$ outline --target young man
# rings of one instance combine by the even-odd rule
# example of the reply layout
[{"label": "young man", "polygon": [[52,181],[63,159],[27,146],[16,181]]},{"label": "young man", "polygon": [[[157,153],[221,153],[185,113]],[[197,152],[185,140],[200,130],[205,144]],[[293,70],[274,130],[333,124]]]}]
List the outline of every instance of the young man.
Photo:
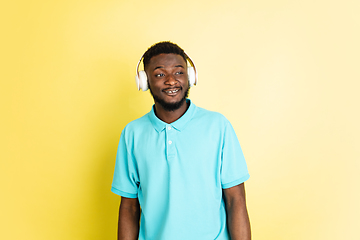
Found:
[{"label": "young man", "polygon": [[220,114],[197,107],[187,98],[190,86],[196,83],[196,75],[193,68],[188,69],[187,59],[193,63],[180,47],[170,42],[160,42],[149,48],[143,56],[144,72],[138,73],[138,87],[144,90],[149,88],[155,103],[149,113],[129,123],[122,132],[119,144],[112,187],[112,191],[121,196],[119,215],[118,240],[221,240],[251,240],[250,227],[245,198],[244,183],[249,177],[245,160],[236,135],[229,121]]}]

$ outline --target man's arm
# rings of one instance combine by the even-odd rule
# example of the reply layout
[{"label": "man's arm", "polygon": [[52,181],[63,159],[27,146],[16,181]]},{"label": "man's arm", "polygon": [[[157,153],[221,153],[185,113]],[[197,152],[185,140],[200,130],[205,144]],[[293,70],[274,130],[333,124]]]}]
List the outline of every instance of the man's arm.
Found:
[{"label": "man's arm", "polygon": [[251,232],[249,219],[246,204],[245,191],[244,187],[244,183],[235,186],[227,189],[224,189],[225,201],[227,216],[228,229],[230,234],[231,240],[251,240]]},{"label": "man's arm", "polygon": [[140,206],[137,198],[129,198],[121,197],[121,201],[119,210],[118,233],[118,240],[138,240],[139,230],[140,210]]}]

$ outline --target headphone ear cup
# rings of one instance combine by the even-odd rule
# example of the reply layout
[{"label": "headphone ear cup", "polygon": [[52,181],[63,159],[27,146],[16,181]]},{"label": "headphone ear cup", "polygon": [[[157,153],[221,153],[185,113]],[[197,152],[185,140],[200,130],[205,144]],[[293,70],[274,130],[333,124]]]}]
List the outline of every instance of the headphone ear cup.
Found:
[{"label": "headphone ear cup", "polygon": [[147,76],[145,71],[139,71],[137,76],[136,74],[136,82],[138,90],[140,90],[141,89],[143,91],[149,90],[148,89]]},{"label": "headphone ear cup", "polygon": [[191,87],[195,85],[196,85],[196,77],[194,68],[191,66],[189,66],[187,70],[188,75],[189,85]]}]

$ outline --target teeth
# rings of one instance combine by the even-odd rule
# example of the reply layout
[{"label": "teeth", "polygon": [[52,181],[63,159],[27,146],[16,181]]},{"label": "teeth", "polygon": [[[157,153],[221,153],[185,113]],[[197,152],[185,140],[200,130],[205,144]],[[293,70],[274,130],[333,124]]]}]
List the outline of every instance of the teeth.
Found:
[{"label": "teeth", "polygon": [[165,91],[168,93],[174,93],[180,90],[177,89],[175,90]]}]

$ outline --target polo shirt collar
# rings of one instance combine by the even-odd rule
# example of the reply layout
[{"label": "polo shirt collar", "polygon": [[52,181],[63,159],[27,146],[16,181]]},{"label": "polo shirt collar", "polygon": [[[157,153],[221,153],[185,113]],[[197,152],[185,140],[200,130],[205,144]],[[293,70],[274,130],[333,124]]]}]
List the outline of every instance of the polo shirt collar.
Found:
[{"label": "polo shirt collar", "polygon": [[195,112],[196,108],[196,106],[192,103],[190,99],[186,99],[186,102],[190,104],[186,112],[179,119],[172,123],[168,124],[159,119],[155,114],[155,103],[153,106],[150,112],[149,113],[149,117],[152,124],[155,129],[159,132],[160,132],[165,129],[166,126],[170,125],[174,128],[180,131],[184,129],[185,128],[187,123],[191,120]]}]

